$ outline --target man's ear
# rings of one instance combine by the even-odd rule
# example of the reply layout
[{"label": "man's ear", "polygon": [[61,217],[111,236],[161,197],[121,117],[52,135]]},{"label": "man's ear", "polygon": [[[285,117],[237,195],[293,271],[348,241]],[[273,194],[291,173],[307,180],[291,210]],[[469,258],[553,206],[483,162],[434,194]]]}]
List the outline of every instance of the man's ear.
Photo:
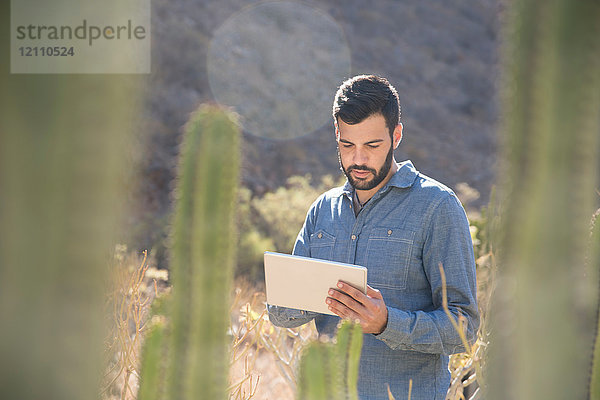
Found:
[{"label": "man's ear", "polygon": [[337,124],[334,124],[335,134],[335,138],[337,143],[338,142],[340,137],[340,134]]},{"label": "man's ear", "polygon": [[402,135],[403,127],[402,123],[399,123],[394,130],[393,135],[394,145],[394,149],[396,149],[400,143],[402,139]]}]

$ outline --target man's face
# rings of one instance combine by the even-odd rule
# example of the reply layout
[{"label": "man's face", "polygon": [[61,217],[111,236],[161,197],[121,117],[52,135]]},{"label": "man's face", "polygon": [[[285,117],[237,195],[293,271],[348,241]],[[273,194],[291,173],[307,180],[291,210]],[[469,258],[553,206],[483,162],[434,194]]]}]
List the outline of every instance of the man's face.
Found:
[{"label": "man's face", "polygon": [[370,190],[378,186],[386,177],[392,165],[394,147],[384,117],[380,114],[375,114],[356,124],[350,126],[338,118],[338,156],[341,167],[351,185],[358,190]]}]

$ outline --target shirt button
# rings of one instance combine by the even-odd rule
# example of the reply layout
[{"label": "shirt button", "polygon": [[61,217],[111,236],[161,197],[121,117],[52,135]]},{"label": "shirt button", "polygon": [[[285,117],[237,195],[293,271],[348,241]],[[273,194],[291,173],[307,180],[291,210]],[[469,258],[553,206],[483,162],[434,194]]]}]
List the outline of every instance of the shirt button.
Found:
[{"label": "shirt button", "polygon": [[390,235],[392,234],[392,230],[390,230],[392,229],[388,230],[387,234],[388,232],[388,235]]},{"label": "shirt button", "polygon": [[321,239],[323,235],[321,234],[323,233],[318,233],[317,237],[320,239],[320,237]]},{"label": "shirt button", "polygon": [[353,234],[351,237],[352,240],[355,240],[356,239],[356,235]]}]

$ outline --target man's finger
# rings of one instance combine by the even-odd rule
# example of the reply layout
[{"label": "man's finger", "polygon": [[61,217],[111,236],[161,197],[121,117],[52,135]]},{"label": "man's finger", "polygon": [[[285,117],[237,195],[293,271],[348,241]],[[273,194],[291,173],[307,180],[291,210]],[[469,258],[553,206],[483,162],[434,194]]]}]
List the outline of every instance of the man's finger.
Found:
[{"label": "man's finger", "polygon": [[347,294],[338,290],[330,289],[329,292],[329,296],[334,299],[338,301],[359,314],[364,312],[365,306],[354,298]]},{"label": "man's finger", "polygon": [[[364,309],[373,312],[377,311],[378,307],[376,303],[373,300],[373,298],[366,295],[359,290],[341,281],[338,282],[339,291],[345,292],[350,296],[357,300],[358,302],[362,304]],[[383,299],[380,296],[379,299]]]},{"label": "man's finger", "polygon": [[337,315],[342,318],[353,319],[360,319],[358,314],[348,307],[342,303],[334,299],[328,298],[329,310]]},{"label": "man's finger", "polygon": [[343,292],[347,293],[347,294],[355,299],[359,302],[364,304],[367,300],[366,295],[359,290],[348,284],[342,281],[338,281],[337,287]]},{"label": "man's finger", "polygon": [[383,298],[380,291],[371,287],[368,284],[367,286],[367,295],[370,297],[383,300]]}]

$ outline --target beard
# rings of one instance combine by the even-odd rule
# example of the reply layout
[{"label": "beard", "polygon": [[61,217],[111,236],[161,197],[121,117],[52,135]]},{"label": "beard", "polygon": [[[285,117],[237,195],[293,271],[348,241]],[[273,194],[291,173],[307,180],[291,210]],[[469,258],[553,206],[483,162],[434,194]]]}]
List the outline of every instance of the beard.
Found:
[{"label": "beard", "polygon": [[[338,146],[338,159],[341,168],[351,185],[357,190],[371,190],[377,186],[385,179],[391,168],[393,156],[393,146],[390,144],[390,148],[383,164],[378,171],[375,169],[367,167],[368,166],[351,165],[346,169],[342,163]],[[366,171],[371,172],[374,176],[370,181],[367,178],[359,180],[354,178],[351,174],[351,170]]]}]

